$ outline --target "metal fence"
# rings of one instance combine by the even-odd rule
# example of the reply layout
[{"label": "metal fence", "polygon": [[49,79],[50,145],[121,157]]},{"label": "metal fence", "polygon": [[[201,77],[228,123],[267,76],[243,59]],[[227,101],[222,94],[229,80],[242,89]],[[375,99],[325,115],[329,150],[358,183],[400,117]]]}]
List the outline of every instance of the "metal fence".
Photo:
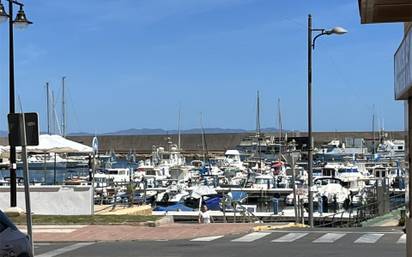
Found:
[{"label": "metal fence", "polygon": [[339,212],[329,215],[325,216],[318,222],[317,227],[359,227],[364,222],[371,219],[375,218],[385,213],[379,213],[379,208],[381,204],[389,204],[387,210],[391,211],[405,206],[405,193],[390,196],[388,201],[376,201],[362,206]]}]

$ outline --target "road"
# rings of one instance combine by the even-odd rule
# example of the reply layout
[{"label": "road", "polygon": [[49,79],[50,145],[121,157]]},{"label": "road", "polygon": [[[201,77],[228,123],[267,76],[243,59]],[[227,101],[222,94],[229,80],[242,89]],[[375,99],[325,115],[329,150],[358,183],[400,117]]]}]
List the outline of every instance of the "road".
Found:
[{"label": "road", "polygon": [[405,235],[400,230],[382,229],[359,229],[288,230],[280,231],[266,231],[237,235],[196,238],[189,240],[145,241],[92,242],[80,243],[60,243],[56,244],[40,243],[35,245],[36,257],[70,256],[75,257],[85,256],[90,257],[102,257],[111,256],[134,257],[138,256],[151,257],[208,257],[212,256],[227,257],[249,257],[266,256],[287,257],[291,256],[298,257],[320,257],[324,256],[345,257],[402,257],[406,255]]}]

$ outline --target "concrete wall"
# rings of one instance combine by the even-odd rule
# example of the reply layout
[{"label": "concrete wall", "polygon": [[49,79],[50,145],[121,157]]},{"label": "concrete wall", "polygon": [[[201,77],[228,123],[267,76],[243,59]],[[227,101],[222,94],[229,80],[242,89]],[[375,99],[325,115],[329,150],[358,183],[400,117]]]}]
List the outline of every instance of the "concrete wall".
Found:
[{"label": "concrete wall", "polygon": [[[107,136],[98,136],[99,142],[99,150],[102,152],[113,150],[117,153],[126,153],[133,149],[138,153],[150,153],[153,145],[167,147],[168,137],[170,137],[173,143],[177,143],[177,135],[117,135]],[[210,152],[223,152],[228,149],[233,149],[240,143],[241,139],[254,134],[252,133],[227,133],[223,134],[206,134],[207,147]],[[358,138],[363,138],[368,141],[373,139],[373,132],[314,132],[313,134],[316,145],[320,145],[333,139]],[[181,137],[182,150],[186,153],[198,153],[202,151],[202,142],[200,134],[183,134]],[[69,136],[69,139],[91,146],[92,136]],[[388,133],[389,138],[398,139],[404,139],[405,133],[402,131],[385,132]],[[288,132],[288,137],[306,137],[308,133],[304,132]],[[378,137],[378,133],[376,132],[374,137]],[[277,134],[272,135],[277,136]]]},{"label": "concrete wall", "polygon": [[[92,191],[90,186],[33,186],[30,193],[31,201],[31,206],[33,214],[38,215],[89,215],[93,214],[92,199]],[[0,187],[0,209],[4,210],[10,207],[10,200],[9,187]],[[18,207],[25,210],[24,187],[18,187],[17,202]]]},{"label": "concrete wall", "polygon": [[[138,153],[146,154],[151,153],[153,145],[167,147],[169,136],[174,144],[178,142],[177,135],[106,135],[98,136],[99,142],[99,150],[102,152],[113,150],[117,153],[126,153],[133,149]],[[234,149],[240,143],[241,139],[255,134],[253,133],[224,133],[222,134],[206,134],[206,141],[209,152],[223,152],[229,149]],[[315,145],[321,145],[333,139],[338,139],[342,140],[346,138],[363,138],[367,141],[373,140],[373,133],[366,131],[354,131],[352,132],[313,132]],[[181,144],[184,153],[202,153],[202,139],[200,134],[182,134],[181,139]],[[93,136],[69,136],[68,138],[77,142],[91,146]],[[405,139],[405,132],[401,131],[387,131],[389,138],[396,139]],[[307,137],[307,132],[288,132],[288,137]],[[0,145],[8,145],[7,138],[0,138]],[[278,134],[264,133],[268,135],[278,136]],[[379,134],[375,132],[375,138]]]}]

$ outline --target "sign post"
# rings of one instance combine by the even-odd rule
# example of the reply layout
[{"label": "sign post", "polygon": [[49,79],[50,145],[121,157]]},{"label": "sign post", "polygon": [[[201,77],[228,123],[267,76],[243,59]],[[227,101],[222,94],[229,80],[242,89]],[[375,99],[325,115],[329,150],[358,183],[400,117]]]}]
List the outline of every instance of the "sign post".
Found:
[{"label": "sign post", "polygon": [[22,148],[23,173],[24,181],[26,214],[27,230],[31,246],[32,256],[34,256],[33,234],[32,231],[32,218],[30,198],[30,194],[29,173],[27,157],[27,145],[39,145],[38,122],[38,117],[37,113],[14,113],[8,115],[9,129],[9,144],[12,146],[21,146]]}]

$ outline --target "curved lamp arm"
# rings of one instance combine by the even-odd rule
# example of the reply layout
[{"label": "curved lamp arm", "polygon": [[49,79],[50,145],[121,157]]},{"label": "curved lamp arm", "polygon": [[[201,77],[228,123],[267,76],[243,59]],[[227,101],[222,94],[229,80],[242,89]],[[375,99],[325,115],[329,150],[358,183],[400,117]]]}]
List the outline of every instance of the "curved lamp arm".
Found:
[{"label": "curved lamp arm", "polygon": [[320,37],[321,36],[326,35],[328,35],[332,34],[327,32],[329,31],[327,31],[323,29],[321,31],[321,33],[320,33],[313,38],[312,47],[313,51],[315,48],[316,39]]}]

